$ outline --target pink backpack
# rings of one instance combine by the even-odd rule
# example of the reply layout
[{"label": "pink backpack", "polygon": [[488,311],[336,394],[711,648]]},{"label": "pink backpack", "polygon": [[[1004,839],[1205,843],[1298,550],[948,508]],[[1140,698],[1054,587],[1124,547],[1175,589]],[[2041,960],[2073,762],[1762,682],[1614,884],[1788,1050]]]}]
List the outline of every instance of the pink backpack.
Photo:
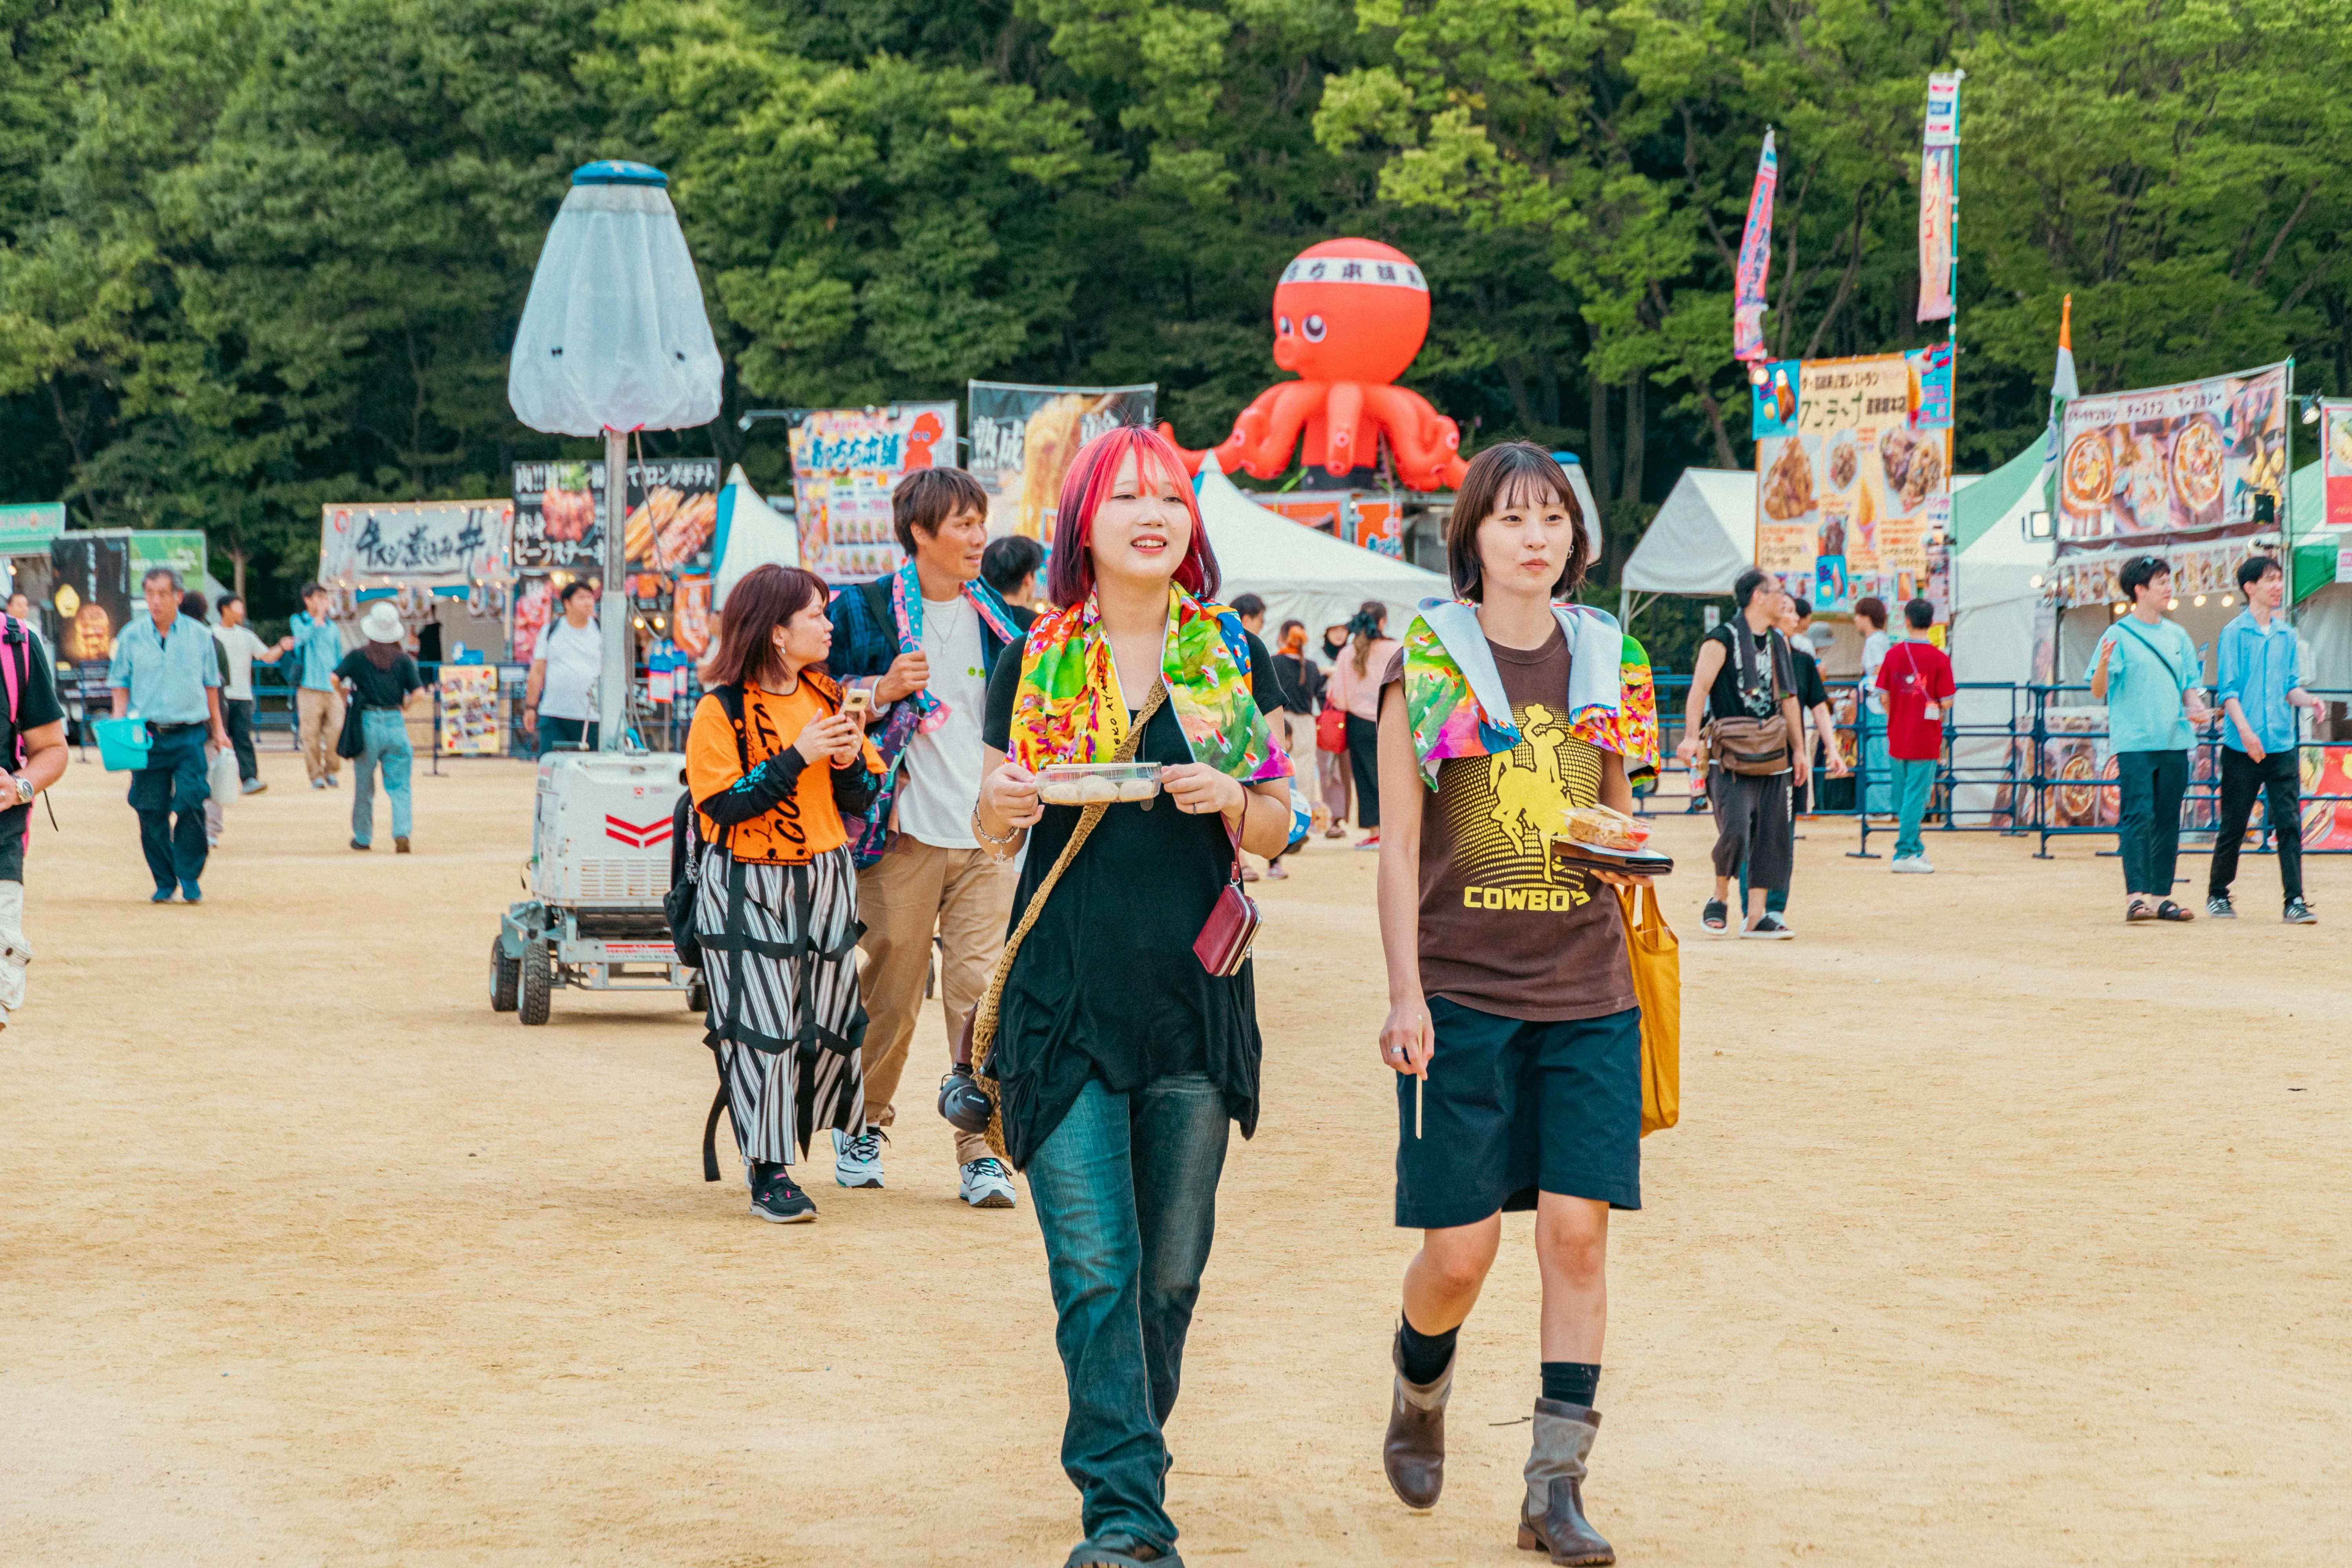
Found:
[{"label": "pink backpack", "polygon": [[[12,735],[11,753],[7,764],[11,770],[22,766],[26,754],[23,735],[16,724],[24,688],[29,683],[30,667],[29,652],[34,636],[29,625],[0,611],[0,679],[5,679]],[[26,847],[30,847],[30,812],[26,816],[24,838]]]}]

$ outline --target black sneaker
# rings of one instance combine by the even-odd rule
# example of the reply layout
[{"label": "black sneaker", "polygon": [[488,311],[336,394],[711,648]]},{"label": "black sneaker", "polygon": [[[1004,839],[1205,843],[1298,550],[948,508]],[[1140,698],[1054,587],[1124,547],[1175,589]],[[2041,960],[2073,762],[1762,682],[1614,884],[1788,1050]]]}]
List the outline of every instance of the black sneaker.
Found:
[{"label": "black sneaker", "polygon": [[812,1222],[817,1217],[815,1205],[793,1184],[787,1170],[779,1170],[754,1190],[750,1212],[755,1216],[773,1223],[790,1224]]},{"label": "black sneaker", "polygon": [[2231,899],[2225,894],[2210,895],[2204,910],[2210,919],[2232,920],[2237,917]]},{"label": "black sneaker", "polygon": [[2317,923],[2317,914],[2303,898],[2298,897],[2286,902],[2283,916],[2284,922],[2303,925]]}]

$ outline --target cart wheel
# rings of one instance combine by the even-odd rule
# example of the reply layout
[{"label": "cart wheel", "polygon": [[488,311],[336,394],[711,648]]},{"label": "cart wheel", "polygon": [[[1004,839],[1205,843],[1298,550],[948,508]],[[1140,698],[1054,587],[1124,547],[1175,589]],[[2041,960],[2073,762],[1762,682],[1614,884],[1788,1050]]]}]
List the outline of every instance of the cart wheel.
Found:
[{"label": "cart wheel", "polygon": [[494,935],[490,956],[490,1004],[494,1012],[502,1013],[517,1010],[520,962],[505,955],[501,939]]},{"label": "cart wheel", "polygon": [[690,979],[686,994],[686,1005],[690,1012],[706,1013],[709,1008],[709,992],[706,981],[698,973]]},{"label": "cart wheel", "polygon": [[520,963],[519,1010],[520,1021],[526,1026],[542,1026],[548,1021],[553,980],[551,952],[545,941],[534,940],[527,942]]}]

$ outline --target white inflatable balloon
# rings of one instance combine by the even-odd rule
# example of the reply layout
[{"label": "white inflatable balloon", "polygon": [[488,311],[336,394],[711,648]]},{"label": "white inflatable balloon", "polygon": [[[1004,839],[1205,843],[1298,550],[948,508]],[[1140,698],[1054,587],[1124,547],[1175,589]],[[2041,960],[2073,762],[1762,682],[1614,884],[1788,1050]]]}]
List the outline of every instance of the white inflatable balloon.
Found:
[{"label": "white inflatable balloon", "polygon": [[578,169],[538,261],[510,361],[509,404],[523,424],[551,433],[594,437],[604,430],[667,429],[703,426],[718,416],[721,402],[721,366],[691,258],[660,172],[640,163],[602,161]]}]

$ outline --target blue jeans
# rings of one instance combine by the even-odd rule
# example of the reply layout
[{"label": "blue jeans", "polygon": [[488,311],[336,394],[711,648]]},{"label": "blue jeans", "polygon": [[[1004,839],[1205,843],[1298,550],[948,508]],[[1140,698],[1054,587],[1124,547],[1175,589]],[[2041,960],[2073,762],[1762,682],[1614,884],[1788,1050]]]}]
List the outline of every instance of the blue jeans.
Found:
[{"label": "blue jeans", "polygon": [[152,728],[148,766],[132,772],[127,799],[139,817],[142,852],[159,892],[170,892],[175,886],[194,887],[209,857],[205,827],[205,805],[209,796],[205,744],[207,726],[197,724],[166,731]]},{"label": "blue jeans", "polygon": [[1230,1134],[1223,1093],[1202,1073],[1165,1077],[1127,1094],[1115,1094],[1090,1079],[1064,1120],[1038,1149],[1026,1172],[1046,1252],[1069,1402],[1062,1449],[1065,1471],[1082,1494],[1082,1521],[1088,1542],[1121,1533],[1166,1553],[1172,1552],[1178,1531],[1164,1510],[1164,1479],[1171,1462],[1161,1432],[1179,1393],[1182,1352],[1213,1236],[1215,1194]]},{"label": "blue jeans", "polygon": [[1894,854],[1896,859],[1925,856],[1921,826],[1931,795],[1938,764],[1933,760],[1894,760],[1891,763],[1893,790],[1896,799],[1898,830]]},{"label": "blue jeans", "polygon": [[1895,811],[1891,763],[1888,749],[1886,715],[1870,711],[1865,703],[1861,715],[1863,736],[1863,762],[1868,778],[1864,808],[1869,816],[1885,816]]},{"label": "blue jeans", "polygon": [[394,837],[408,838],[412,826],[411,769],[414,750],[402,713],[396,710],[372,708],[362,712],[363,750],[355,761],[355,777],[352,810],[353,841],[365,846],[372,841],[375,769],[381,768],[385,790],[390,799]]}]

